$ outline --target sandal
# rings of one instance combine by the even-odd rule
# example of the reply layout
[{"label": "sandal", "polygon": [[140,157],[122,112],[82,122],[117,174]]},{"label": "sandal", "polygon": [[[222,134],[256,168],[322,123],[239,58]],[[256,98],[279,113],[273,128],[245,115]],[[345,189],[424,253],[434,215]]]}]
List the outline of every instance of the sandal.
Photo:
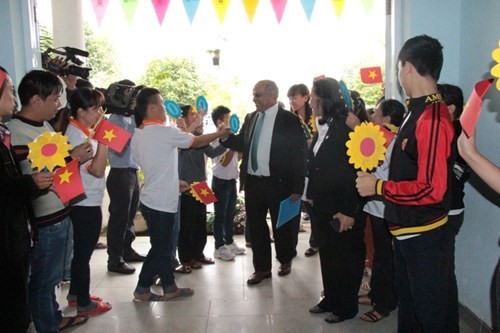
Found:
[{"label": "sandal", "polygon": [[206,264],[208,265],[210,264],[214,264],[215,262],[212,258],[204,257],[202,258],[196,260],[196,261],[202,264]]},{"label": "sandal", "polygon": [[160,301],[162,300],[162,296],[151,292],[143,293],[134,292],[134,297],[133,301],[136,302],[153,302]]},{"label": "sandal", "polygon": [[94,303],[96,303],[96,307],[94,309],[87,311],[77,311],[78,316],[88,316],[97,315],[108,311],[113,307],[110,303],[102,301],[98,301]]},{"label": "sandal", "polygon": [[[76,296],[74,299],[68,300],[68,306],[72,307],[77,306],[77,301]],[[91,301],[99,302],[102,301],[102,298],[99,297],[94,295],[91,295],[90,298]]]},{"label": "sandal", "polygon": [[[75,316],[71,317],[63,317],[59,326],[59,331],[72,327],[78,326],[83,324],[87,322],[89,318],[88,316]],[[65,321],[64,325],[63,323],[62,325],[63,321]]]},{"label": "sandal", "polygon": [[193,259],[194,260],[192,260],[186,264],[183,265],[187,265],[191,267],[189,268],[196,269],[201,269],[202,267],[201,263]]},{"label": "sandal", "polygon": [[180,265],[174,269],[174,272],[184,274],[190,274],[192,271],[191,267],[189,265],[185,264],[184,265]]},{"label": "sandal", "polygon": [[374,304],[370,297],[367,295],[359,295],[358,298],[358,304],[366,305],[371,306],[375,305]]},{"label": "sandal", "polygon": [[382,315],[375,310],[372,309],[361,316],[359,318],[367,322],[374,323],[378,322],[386,317]]},{"label": "sandal", "polygon": [[177,290],[175,292],[171,293],[166,293],[162,296],[162,300],[167,301],[177,298],[184,297],[188,297],[193,295],[194,294],[194,290],[190,288],[177,288]]}]

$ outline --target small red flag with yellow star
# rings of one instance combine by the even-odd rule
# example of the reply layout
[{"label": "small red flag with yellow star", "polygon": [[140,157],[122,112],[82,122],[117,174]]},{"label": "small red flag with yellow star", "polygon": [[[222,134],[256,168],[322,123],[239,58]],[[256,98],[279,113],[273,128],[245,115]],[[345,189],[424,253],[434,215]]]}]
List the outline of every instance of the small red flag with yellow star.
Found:
[{"label": "small red flag with yellow star", "polygon": [[94,139],[103,144],[109,147],[119,153],[121,153],[131,136],[129,132],[122,128],[105,119],[103,119],[98,125],[93,136]]},{"label": "small red flag with yellow star", "polygon": [[217,199],[211,189],[210,189],[205,181],[197,183],[195,183],[191,184],[191,192],[196,199],[206,205],[216,202],[217,202]]},{"label": "small red flag with yellow star", "polygon": [[79,171],[79,165],[78,160],[73,160],[64,167],[58,168],[55,173],[53,180],[53,185],[57,194],[63,203],[67,203],[72,199],[86,192],[82,183]]},{"label": "small red flag with yellow star", "polygon": [[382,72],[380,67],[371,67],[367,68],[361,68],[360,71],[361,79],[363,83],[370,84],[379,83],[383,82]]}]

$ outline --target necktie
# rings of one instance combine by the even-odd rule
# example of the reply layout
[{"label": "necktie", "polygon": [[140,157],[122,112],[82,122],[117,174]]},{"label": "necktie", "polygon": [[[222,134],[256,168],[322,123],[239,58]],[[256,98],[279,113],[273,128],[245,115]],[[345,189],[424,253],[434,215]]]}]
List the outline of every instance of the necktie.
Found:
[{"label": "necktie", "polygon": [[260,112],[257,120],[255,126],[252,140],[251,153],[251,167],[253,171],[256,171],[258,168],[257,154],[260,136],[260,134],[264,120],[265,116],[265,112]]}]

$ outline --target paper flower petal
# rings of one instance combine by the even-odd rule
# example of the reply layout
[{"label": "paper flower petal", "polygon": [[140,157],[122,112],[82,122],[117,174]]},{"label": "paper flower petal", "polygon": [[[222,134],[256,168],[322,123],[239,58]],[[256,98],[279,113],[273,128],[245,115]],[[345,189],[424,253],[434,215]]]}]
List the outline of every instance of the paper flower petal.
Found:
[{"label": "paper flower petal", "polygon": [[347,154],[350,158],[349,163],[354,164],[354,167],[363,171],[368,171],[377,167],[380,161],[384,159],[386,150],[384,145],[386,140],[382,131],[381,131],[379,126],[372,123],[362,123],[354,129],[354,131],[349,134],[350,140],[346,142]]},{"label": "paper flower petal", "polygon": [[66,166],[65,158],[70,155],[69,150],[73,147],[67,143],[67,137],[58,132],[56,133],[48,131],[45,131],[32,142],[28,144],[29,150],[28,158],[31,160],[33,169],[41,171],[45,169],[52,172],[56,166]]},{"label": "paper flower petal", "polygon": [[[496,86],[497,90],[499,90],[500,92],[500,48],[496,48],[498,49],[493,50],[492,54],[492,58],[498,63],[491,69],[491,75],[497,78]],[[500,45],[500,39],[499,41],[499,47]]]}]

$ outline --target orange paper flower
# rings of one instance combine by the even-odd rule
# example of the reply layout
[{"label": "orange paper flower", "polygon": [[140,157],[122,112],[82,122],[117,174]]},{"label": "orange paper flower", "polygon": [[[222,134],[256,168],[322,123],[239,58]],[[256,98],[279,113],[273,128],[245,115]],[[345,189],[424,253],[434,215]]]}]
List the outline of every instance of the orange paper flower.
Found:
[{"label": "orange paper flower", "polygon": [[31,160],[33,169],[36,169],[40,171],[44,170],[45,168],[49,171],[53,171],[56,166],[66,166],[65,157],[69,156],[69,150],[73,147],[67,143],[67,137],[58,132],[56,133],[48,131],[45,131],[32,142],[28,144],[29,150],[28,158]]},{"label": "orange paper flower", "polygon": [[346,142],[347,149],[347,154],[350,158],[349,163],[354,164],[354,167],[363,171],[371,170],[377,167],[380,161],[384,159],[386,149],[384,145],[386,140],[382,131],[381,131],[379,126],[372,123],[363,123],[355,127],[354,131],[349,134],[350,140]]}]

